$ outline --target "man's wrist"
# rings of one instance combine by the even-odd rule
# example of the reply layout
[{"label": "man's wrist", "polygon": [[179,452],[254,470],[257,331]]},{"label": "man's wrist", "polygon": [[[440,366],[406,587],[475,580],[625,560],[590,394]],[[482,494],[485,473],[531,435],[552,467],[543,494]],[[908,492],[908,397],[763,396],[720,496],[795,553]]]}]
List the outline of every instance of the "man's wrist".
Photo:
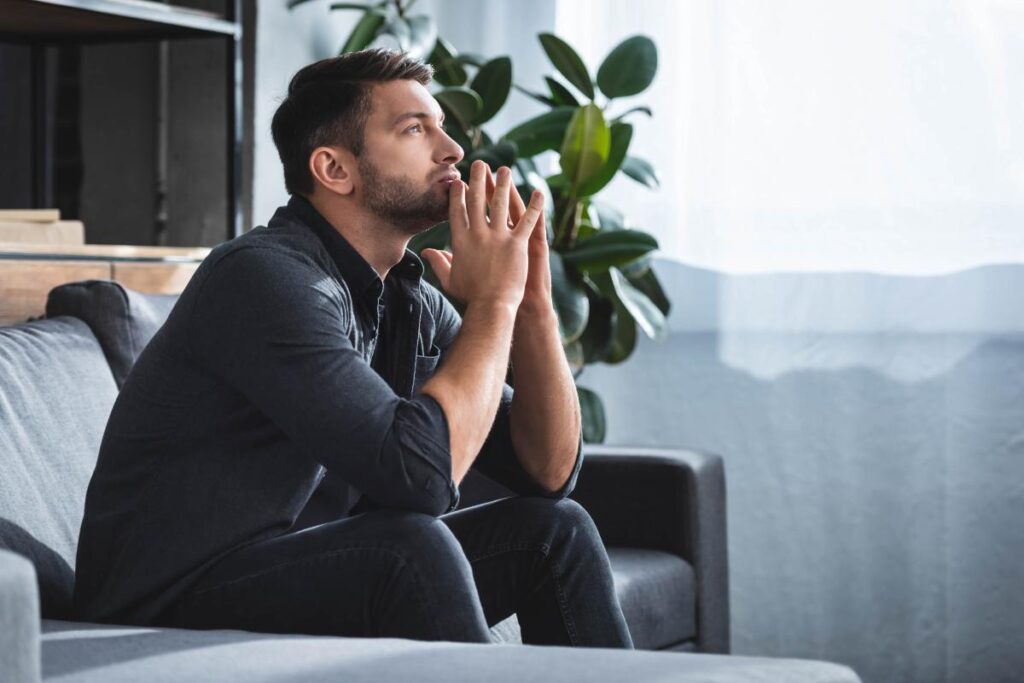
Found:
[{"label": "man's wrist", "polygon": [[528,323],[532,326],[539,324],[553,324],[557,325],[557,314],[550,298],[538,299],[524,298],[520,304],[517,311],[517,323]]}]

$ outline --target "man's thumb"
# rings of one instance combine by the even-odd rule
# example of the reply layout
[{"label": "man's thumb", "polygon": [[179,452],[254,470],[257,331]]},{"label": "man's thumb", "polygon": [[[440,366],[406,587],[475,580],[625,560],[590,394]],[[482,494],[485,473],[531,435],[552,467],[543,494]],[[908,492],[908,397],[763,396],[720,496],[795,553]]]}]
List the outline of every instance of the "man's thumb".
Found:
[{"label": "man's thumb", "polygon": [[420,254],[427,262],[437,277],[446,292],[448,289],[450,269],[451,267],[447,259],[437,250],[432,248],[425,248]]}]

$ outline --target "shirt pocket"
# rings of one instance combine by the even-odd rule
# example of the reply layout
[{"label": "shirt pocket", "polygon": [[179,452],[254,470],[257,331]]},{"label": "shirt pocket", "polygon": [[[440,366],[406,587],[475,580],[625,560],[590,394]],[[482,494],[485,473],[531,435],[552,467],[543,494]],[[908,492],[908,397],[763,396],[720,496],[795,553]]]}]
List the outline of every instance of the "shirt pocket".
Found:
[{"label": "shirt pocket", "polygon": [[440,348],[432,344],[428,355],[417,354],[415,361],[413,393],[414,395],[419,392],[420,388],[435,372],[440,358]]}]

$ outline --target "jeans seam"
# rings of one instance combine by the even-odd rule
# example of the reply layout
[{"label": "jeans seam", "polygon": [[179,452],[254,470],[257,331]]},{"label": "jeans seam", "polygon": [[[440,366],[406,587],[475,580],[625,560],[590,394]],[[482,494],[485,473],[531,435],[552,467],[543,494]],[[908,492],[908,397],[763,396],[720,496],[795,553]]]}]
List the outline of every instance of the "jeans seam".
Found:
[{"label": "jeans seam", "polygon": [[429,615],[436,633],[440,633],[438,618],[434,609],[435,605],[426,590],[426,584],[414,567],[399,554],[389,549],[373,545],[357,545],[330,551],[283,562],[262,570],[215,585],[191,592],[188,597],[196,598],[213,591],[236,585],[242,582],[267,576],[282,569],[298,565],[329,559],[347,552],[367,550],[380,551],[393,557],[400,565],[401,570],[409,569],[416,581],[421,587],[420,593],[428,604],[427,614]]},{"label": "jeans seam", "polygon": [[471,563],[490,558],[505,552],[519,550],[539,550],[548,561],[551,575],[563,620],[571,644],[575,646],[579,644],[579,640],[574,619],[571,614],[565,594],[559,579],[561,568],[550,556],[550,546],[546,544],[520,543],[516,544],[504,544],[497,546],[491,546],[487,551],[470,558]]}]

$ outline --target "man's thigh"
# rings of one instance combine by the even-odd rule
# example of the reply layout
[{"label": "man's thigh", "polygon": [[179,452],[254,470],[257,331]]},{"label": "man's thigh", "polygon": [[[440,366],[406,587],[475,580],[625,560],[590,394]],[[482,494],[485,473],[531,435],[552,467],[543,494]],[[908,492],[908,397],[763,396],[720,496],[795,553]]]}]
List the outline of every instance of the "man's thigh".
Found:
[{"label": "man's thigh", "polygon": [[[450,583],[462,556],[443,559],[445,543],[436,520],[426,515],[392,510],[378,510],[271,538],[242,548],[220,560],[166,612],[165,623],[188,628],[235,628],[265,632],[370,636],[391,635],[428,638],[437,621],[431,593],[438,593],[431,574],[443,574]],[[433,573],[428,565],[439,558],[442,565]]]}]

